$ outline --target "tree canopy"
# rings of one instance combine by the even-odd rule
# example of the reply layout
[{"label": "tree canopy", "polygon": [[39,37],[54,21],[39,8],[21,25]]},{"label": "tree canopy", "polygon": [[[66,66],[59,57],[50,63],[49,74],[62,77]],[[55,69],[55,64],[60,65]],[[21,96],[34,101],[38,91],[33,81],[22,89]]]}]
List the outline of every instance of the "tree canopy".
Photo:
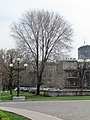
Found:
[{"label": "tree canopy", "polygon": [[11,33],[13,37],[16,40],[18,49],[22,52],[22,54],[26,56],[28,58],[34,61],[35,61],[37,70],[37,85],[38,93],[36,94],[39,94],[39,89],[41,84],[43,71],[44,71],[45,64],[47,60],[52,59],[53,59],[53,56],[57,53],[61,53],[65,51],[65,50],[69,50],[71,48],[72,34],[72,30],[71,26],[63,17],[56,13],[42,10],[41,11],[37,10],[34,10],[30,11],[26,11],[26,12],[21,18],[18,22],[13,23],[13,24],[11,27]]}]

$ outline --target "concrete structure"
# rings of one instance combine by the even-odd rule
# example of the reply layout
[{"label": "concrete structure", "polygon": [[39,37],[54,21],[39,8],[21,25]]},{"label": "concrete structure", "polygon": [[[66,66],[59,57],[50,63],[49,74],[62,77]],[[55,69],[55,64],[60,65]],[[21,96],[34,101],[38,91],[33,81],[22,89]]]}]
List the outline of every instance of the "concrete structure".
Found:
[{"label": "concrete structure", "polygon": [[90,59],[90,45],[86,45],[79,47],[78,50],[78,59]]},{"label": "concrete structure", "polygon": [[76,89],[77,88],[81,89],[82,88],[80,87],[89,89],[90,87],[90,62],[85,61],[81,62],[79,62],[75,59],[66,59],[68,60],[63,60],[57,61],[53,63],[54,62],[50,63],[47,63],[45,69],[43,77],[43,80],[42,80],[45,86],[48,87],[53,87],[62,89],[65,88]]},{"label": "concrete structure", "polygon": [[77,60],[73,59],[70,59],[63,61],[63,69],[64,73],[65,85],[66,88],[78,88],[79,86],[79,82],[77,74]]},{"label": "concrete structure", "polygon": [[25,101],[25,96],[20,96],[16,97],[18,96],[13,96],[13,101]]},{"label": "concrete structure", "polygon": [[81,62],[79,62],[76,60],[72,60],[74,59],[66,61],[65,61],[63,69],[64,71],[66,86],[66,88],[71,88],[69,89],[73,88],[77,89],[75,88],[84,89],[82,88],[86,89],[90,89],[90,62],[85,61]]},{"label": "concrete structure", "polygon": [[46,96],[80,96],[81,95],[90,96],[90,90],[86,90],[74,89],[75,90],[70,89],[69,90],[55,91],[45,91],[44,94]]},{"label": "concrete structure", "polygon": [[63,68],[63,61],[61,60],[62,61],[50,62],[46,63],[45,70],[43,74],[43,78],[42,83],[43,81],[43,86],[47,87],[51,87],[60,88],[60,89],[64,87],[64,82],[65,84],[63,77],[64,74],[63,71],[64,73]]}]

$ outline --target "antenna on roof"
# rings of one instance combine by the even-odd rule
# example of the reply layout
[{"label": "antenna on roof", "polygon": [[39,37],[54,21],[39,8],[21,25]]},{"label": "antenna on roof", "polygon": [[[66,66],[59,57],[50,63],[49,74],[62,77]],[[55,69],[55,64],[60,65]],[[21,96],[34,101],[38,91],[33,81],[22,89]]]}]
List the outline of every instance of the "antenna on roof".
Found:
[{"label": "antenna on roof", "polygon": [[84,37],[84,45],[86,45],[87,41],[87,37]]},{"label": "antenna on roof", "polygon": [[84,38],[84,46],[85,44],[85,36]]},{"label": "antenna on roof", "polygon": [[85,46],[85,42],[84,40],[84,44]]}]

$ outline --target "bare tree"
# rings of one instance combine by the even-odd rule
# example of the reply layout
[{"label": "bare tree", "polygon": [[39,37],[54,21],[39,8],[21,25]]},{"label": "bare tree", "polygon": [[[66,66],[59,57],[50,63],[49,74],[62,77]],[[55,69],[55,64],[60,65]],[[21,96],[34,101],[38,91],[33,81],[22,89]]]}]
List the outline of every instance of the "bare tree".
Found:
[{"label": "bare tree", "polygon": [[[4,88],[6,87],[10,89],[12,86],[12,81],[10,81],[10,71],[9,64],[15,61],[17,56],[19,55],[18,51],[17,51],[14,49],[5,50],[1,49],[0,52],[0,65],[2,73],[2,84]],[[14,80],[14,77],[13,78]],[[11,90],[11,92],[12,92],[12,91]]]},{"label": "bare tree", "polygon": [[39,95],[39,92],[40,86],[42,83],[42,75],[44,70],[45,64],[48,59],[52,58],[53,53],[57,50],[57,51],[62,52],[66,49],[69,49],[71,45],[72,29],[70,24],[62,17],[58,14],[52,13],[54,12],[50,13],[49,11],[43,11],[45,10],[39,11],[34,10],[32,11],[27,11],[17,23],[13,23],[13,24],[11,27],[11,32],[12,36],[16,39],[17,43],[17,45],[20,51],[22,51],[22,53],[29,56],[31,60],[35,61],[36,65],[37,73],[37,95]]}]

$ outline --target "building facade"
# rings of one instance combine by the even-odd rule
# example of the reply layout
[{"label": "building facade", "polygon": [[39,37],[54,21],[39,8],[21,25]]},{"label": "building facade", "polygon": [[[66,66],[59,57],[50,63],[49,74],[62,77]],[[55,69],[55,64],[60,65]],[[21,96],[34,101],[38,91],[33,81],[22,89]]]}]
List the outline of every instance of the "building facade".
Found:
[{"label": "building facade", "polygon": [[86,45],[79,47],[78,50],[78,59],[90,59],[90,45]]},{"label": "building facade", "polygon": [[[68,88],[68,89],[85,88],[89,89],[90,87],[90,62],[82,61],[84,62],[78,62],[77,60],[73,59],[67,59],[69,60],[64,60],[56,61],[55,63],[51,62],[53,63],[48,63],[45,68],[43,79],[44,79],[44,85],[48,86],[49,87],[53,87],[62,89],[65,88],[65,89]],[[46,73],[46,77],[45,75]]]},{"label": "building facade", "polygon": [[63,61],[58,61],[56,62],[47,62],[45,68],[43,75],[43,84],[44,82],[43,86],[44,85],[47,87],[51,87],[60,88],[61,89],[64,85],[63,72]]},{"label": "building facade", "polygon": [[65,78],[64,76],[65,80],[65,87],[68,88],[74,88],[79,87],[79,81],[77,75],[77,61],[73,59],[69,59],[71,60],[64,60],[63,63],[63,68],[64,74]]},{"label": "building facade", "polygon": [[82,61],[72,60],[67,60],[69,61],[65,61],[64,64],[63,71],[64,69],[65,80],[66,82],[65,87],[68,88],[85,88],[89,89],[90,87],[90,62],[85,61],[85,59],[82,63]]}]

